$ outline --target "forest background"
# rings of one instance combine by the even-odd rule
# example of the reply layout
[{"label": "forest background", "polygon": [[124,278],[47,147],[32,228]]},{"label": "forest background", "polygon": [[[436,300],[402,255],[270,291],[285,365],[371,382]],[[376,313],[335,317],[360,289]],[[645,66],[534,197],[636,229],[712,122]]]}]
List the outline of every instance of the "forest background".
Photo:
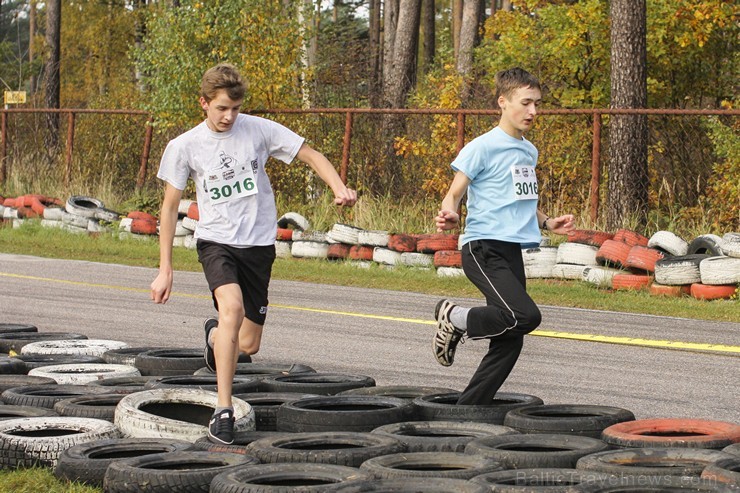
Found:
[{"label": "forest background", "polygon": [[[738,70],[738,3],[720,0],[335,0],[75,0],[29,1],[3,0],[0,4],[0,81],[6,90],[25,90],[29,96],[24,108],[74,108],[145,109],[152,115],[155,132],[150,156],[154,168],[168,140],[200,121],[202,114],[196,100],[202,71],[223,60],[235,64],[250,81],[244,111],[262,111],[300,133],[336,164],[341,160],[344,114],[269,114],[270,110],[293,108],[348,108],[495,109],[493,75],[499,70],[518,65],[534,73],[544,85],[544,109],[583,109],[615,107],[615,20],[643,17],[643,30],[625,33],[627,41],[643,38],[645,53],[643,63],[646,108],[731,110],[735,106]],[[740,229],[740,144],[737,115],[668,115],[642,115],[646,144],[643,161],[636,164],[637,185],[620,178],[621,186],[645,187],[645,199],[635,207],[633,218],[615,206],[608,178],[625,145],[610,145],[613,116],[604,116],[601,163],[606,177],[598,193],[614,212],[609,220],[611,228],[633,221],[653,228],[721,233]],[[373,113],[355,116],[348,180],[364,197],[386,197],[385,204],[441,199],[452,175],[449,165],[456,155],[456,116],[436,114],[402,115]],[[137,206],[157,208],[161,186],[150,172],[145,188],[133,198],[147,116],[82,114],[76,120],[71,181],[64,184],[64,192],[135,200]],[[538,169],[542,207],[552,213],[574,211],[586,217],[590,191],[593,114],[541,115],[528,137],[540,150]],[[0,194],[62,192],[65,119],[37,113],[16,113],[7,115],[8,178]],[[306,167],[271,164],[269,169],[275,191],[299,203],[312,203],[322,190]],[[467,116],[465,142],[496,125],[495,115]]]}]

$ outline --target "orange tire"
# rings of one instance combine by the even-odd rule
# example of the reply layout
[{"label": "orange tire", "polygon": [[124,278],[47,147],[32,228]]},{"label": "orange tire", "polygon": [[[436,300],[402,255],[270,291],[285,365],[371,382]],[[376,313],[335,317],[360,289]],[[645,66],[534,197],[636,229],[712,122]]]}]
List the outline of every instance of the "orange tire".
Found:
[{"label": "orange tire", "polygon": [[349,254],[349,258],[353,260],[373,260],[373,252],[374,248],[370,246],[360,245],[353,245],[350,249]]},{"label": "orange tire", "polygon": [[457,250],[459,234],[452,234],[437,233],[435,234],[431,234],[423,235],[417,240],[416,251],[420,253],[434,253],[438,251],[453,250]]},{"label": "orange tire", "polygon": [[330,245],[329,246],[327,252],[327,258],[332,259],[345,259],[349,257],[349,253],[351,246],[347,244],[341,243],[335,243]]},{"label": "orange tire", "polygon": [[153,235],[157,234],[157,225],[156,221],[152,221],[144,218],[133,218],[131,225],[131,233],[147,235]]},{"label": "orange tire", "polygon": [[602,432],[602,440],[610,445],[622,448],[669,447],[720,449],[740,441],[740,425],[728,422],[677,418],[657,418],[631,421],[619,423],[605,428]]},{"label": "orange tire", "polygon": [[650,294],[654,295],[672,297],[681,297],[685,295],[690,295],[690,285],[667,285],[659,284],[654,282],[650,285],[649,290]]},{"label": "orange tire", "polygon": [[612,288],[616,290],[639,290],[647,288],[652,281],[652,277],[647,275],[617,274],[612,277]]},{"label": "orange tire", "polygon": [[3,202],[3,205],[4,207],[15,208],[16,205],[15,200],[14,198],[5,198]]},{"label": "orange tire", "polygon": [[625,229],[619,229],[615,234],[613,239],[616,241],[620,241],[626,243],[631,246],[641,245],[642,246],[647,246],[649,239],[646,237],[634,231]]},{"label": "orange tire", "polygon": [[22,207],[17,207],[17,213],[19,218],[38,218],[39,216],[31,207],[21,206]]},{"label": "orange tire", "polygon": [[631,248],[626,260],[625,267],[643,270],[651,273],[655,271],[655,262],[661,259],[665,256],[662,252],[656,249],[638,245]]},{"label": "orange tire", "polygon": [[134,220],[138,219],[147,221],[154,222],[156,227],[157,218],[153,215],[142,211],[132,211],[128,213],[127,217]]},{"label": "orange tire", "polygon": [[585,244],[600,247],[605,240],[613,239],[614,233],[603,232],[592,230],[574,230],[568,234],[568,241],[571,242]]},{"label": "orange tire", "polygon": [[39,216],[43,216],[44,211],[46,207],[39,199],[35,198],[32,200],[31,209]]},{"label": "orange tire", "polygon": [[433,262],[435,267],[462,267],[462,258],[460,250],[442,250],[435,252]]},{"label": "orange tire", "polygon": [[599,249],[596,254],[596,261],[602,265],[612,266],[618,268],[625,265],[627,258],[632,247],[629,245],[623,242],[615,240],[606,240]]},{"label": "orange tire", "polygon": [[738,291],[738,286],[734,284],[730,285],[708,285],[699,283],[695,283],[690,286],[690,295],[696,299],[703,300],[729,299]]},{"label": "orange tire", "polygon": [[405,234],[393,234],[389,236],[388,248],[394,251],[399,252],[412,252],[416,251],[417,241],[415,237],[411,235]]},{"label": "orange tire", "polygon": [[187,216],[188,217],[197,221],[199,220],[199,211],[198,207],[197,202],[192,202],[194,203],[191,203],[188,209]]},{"label": "orange tire", "polygon": [[278,228],[277,231],[277,240],[290,241],[292,240],[293,230],[285,228]]}]

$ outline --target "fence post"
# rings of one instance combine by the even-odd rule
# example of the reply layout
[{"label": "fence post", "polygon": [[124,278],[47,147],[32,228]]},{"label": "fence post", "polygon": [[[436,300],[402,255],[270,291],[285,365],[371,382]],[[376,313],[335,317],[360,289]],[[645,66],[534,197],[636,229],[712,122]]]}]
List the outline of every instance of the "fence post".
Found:
[{"label": "fence post", "polygon": [[66,189],[69,184],[71,172],[71,167],[73,154],[75,122],[75,113],[71,111],[68,114],[68,126],[66,148],[65,168],[64,183]]},{"label": "fence post", "polygon": [[464,147],[465,125],[466,118],[464,113],[460,112],[457,117],[457,152],[459,153],[462,148]]},{"label": "fence post", "polygon": [[153,116],[150,116],[146,124],[145,139],[141,157],[139,170],[135,189],[137,193],[141,191],[145,183],[148,169],[148,162],[153,132]]},{"label": "fence post", "polygon": [[600,174],[601,169],[600,156],[601,130],[602,117],[601,113],[595,111],[593,114],[593,129],[591,179],[590,188],[590,214],[592,225],[595,225],[598,219],[599,211],[599,196]]},{"label": "fence post", "polygon": [[347,183],[347,177],[349,161],[350,157],[351,141],[353,122],[353,112],[349,111],[346,113],[345,128],[343,143],[342,158],[340,172],[340,177],[343,183]]},{"label": "fence post", "polygon": [[7,116],[7,112],[2,112],[1,118],[0,129],[1,138],[0,147],[0,186],[4,186],[7,176],[6,160],[7,154],[7,122],[6,120]]}]

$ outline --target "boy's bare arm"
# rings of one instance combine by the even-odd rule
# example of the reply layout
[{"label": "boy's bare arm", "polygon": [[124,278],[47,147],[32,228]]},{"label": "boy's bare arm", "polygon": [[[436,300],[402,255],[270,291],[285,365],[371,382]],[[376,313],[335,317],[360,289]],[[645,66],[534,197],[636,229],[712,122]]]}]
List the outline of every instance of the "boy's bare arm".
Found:
[{"label": "boy's bare arm", "polygon": [[462,172],[458,171],[455,175],[449,190],[442,202],[442,207],[435,218],[435,222],[438,232],[453,229],[459,226],[460,218],[457,211],[461,201],[467,190],[471,180]]},{"label": "boy's bare arm", "polygon": [[171,291],[173,279],[172,258],[173,241],[178,217],[178,208],[182,195],[182,191],[167,183],[165,190],[165,194],[160,215],[160,226],[159,230],[160,250],[160,254],[159,273],[151,285],[151,299],[156,303],[165,303],[169,298]]},{"label": "boy's bare arm", "polygon": [[308,145],[304,143],[301,147],[296,156],[300,160],[307,163],[327,185],[331,188],[334,193],[335,197],[334,201],[337,205],[350,206],[354,205],[357,199],[356,191],[347,187],[342,181],[340,177],[328,159],[321,153],[315,150]]}]

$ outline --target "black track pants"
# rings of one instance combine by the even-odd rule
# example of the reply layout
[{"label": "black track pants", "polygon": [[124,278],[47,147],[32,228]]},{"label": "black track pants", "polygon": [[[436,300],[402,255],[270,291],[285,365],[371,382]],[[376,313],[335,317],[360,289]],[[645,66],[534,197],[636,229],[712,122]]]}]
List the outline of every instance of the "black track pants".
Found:
[{"label": "black track pants", "polygon": [[520,244],[493,240],[479,240],[464,244],[462,251],[462,263],[465,274],[485,296],[488,305],[470,309],[467,319],[467,336],[471,339],[489,339],[489,349],[459,399],[457,404],[474,405],[491,404],[495,395],[514,367],[522,348],[524,335],[538,327],[541,321],[541,312],[526,291],[526,280]]}]

